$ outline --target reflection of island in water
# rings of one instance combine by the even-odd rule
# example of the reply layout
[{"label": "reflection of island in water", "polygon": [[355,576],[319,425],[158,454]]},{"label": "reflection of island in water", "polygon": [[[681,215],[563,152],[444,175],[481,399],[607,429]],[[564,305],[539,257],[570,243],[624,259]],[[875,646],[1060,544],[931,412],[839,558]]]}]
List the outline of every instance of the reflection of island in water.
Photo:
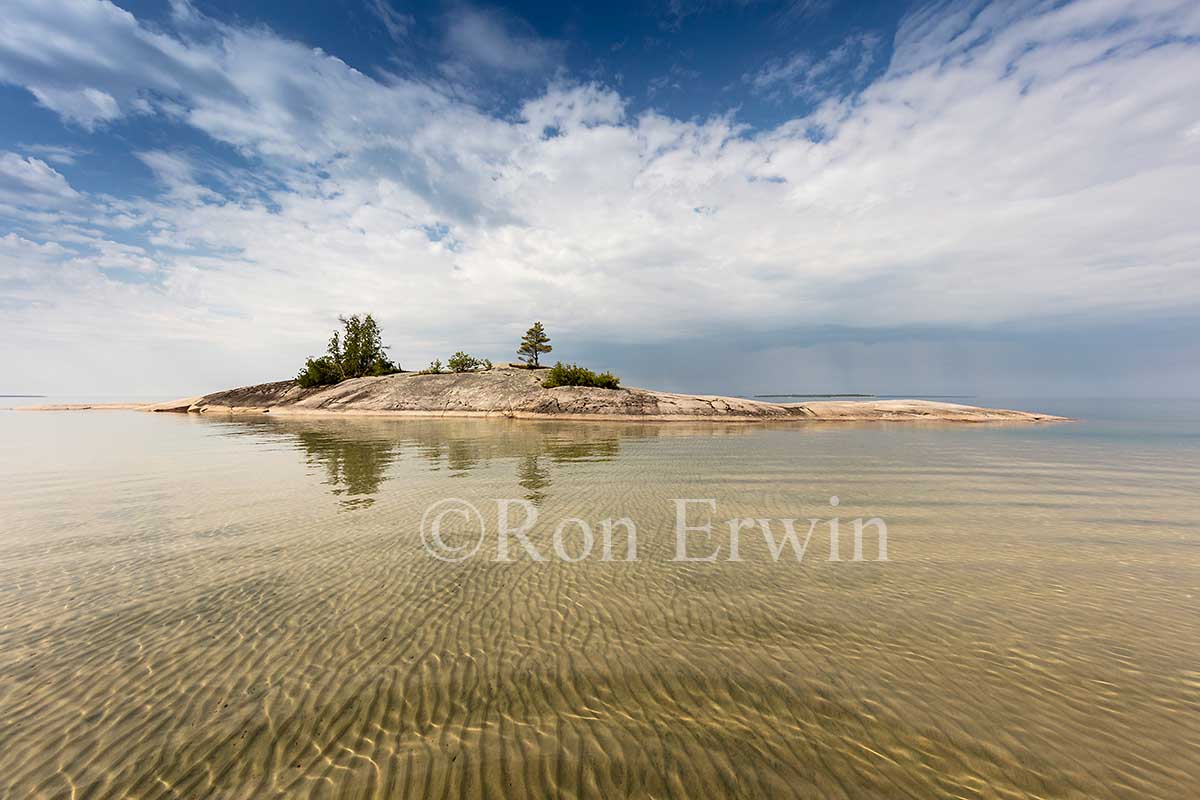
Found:
[{"label": "reflection of island in water", "polygon": [[545,499],[546,495],[542,490],[548,487],[551,483],[549,469],[542,466],[540,458],[537,454],[529,454],[520,460],[517,471],[519,485],[528,491],[525,498],[536,504]]},{"label": "reflection of island in water", "polygon": [[345,496],[341,504],[348,508],[370,506],[384,481],[388,469],[395,460],[397,453],[395,446],[383,441],[349,439],[325,431],[301,430],[294,433],[310,464],[320,464],[328,474],[325,483],[331,486],[333,494]]},{"label": "reflection of island in water", "polygon": [[[513,460],[517,483],[526,493],[524,498],[539,504],[547,498],[555,466],[575,462],[611,461],[619,457],[622,439],[653,438],[662,435],[662,426],[621,423],[603,425],[568,423],[484,420],[261,418],[233,418],[221,422],[234,428],[232,434],[279,436],[294,442],[308,463],[323,469],[324,481],[347,509],[369,507],[389,477],[390,469],[403,455],[418,456],[433,471],[447,471],[451,477],[463,477],[478,467],[500,460]],[[674,423],[672,432],[681,432]]]}]

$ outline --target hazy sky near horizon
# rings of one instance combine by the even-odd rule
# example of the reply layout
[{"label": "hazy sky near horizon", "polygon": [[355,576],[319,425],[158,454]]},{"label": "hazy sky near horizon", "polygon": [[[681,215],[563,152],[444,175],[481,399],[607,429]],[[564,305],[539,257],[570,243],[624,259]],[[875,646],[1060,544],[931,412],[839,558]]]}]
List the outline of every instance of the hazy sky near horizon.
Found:
[{"label": "hazy sky near horizon", "polygon": [[370,0],[296,6],[288,2],[5,0],[0,50],[0,392],[183,394],[287,377],[322,348],[340,313],[373,311],[402,366],[415,370],[458,349],[507,361],[527,324],[541,318],[554,338],[554,356],[616,371],[630,384],[692,391],[1200,395],[1200,4],[1192,0],[1114,0],[904,3],[839,0],[657,0],[636,4],[507,4]]}]

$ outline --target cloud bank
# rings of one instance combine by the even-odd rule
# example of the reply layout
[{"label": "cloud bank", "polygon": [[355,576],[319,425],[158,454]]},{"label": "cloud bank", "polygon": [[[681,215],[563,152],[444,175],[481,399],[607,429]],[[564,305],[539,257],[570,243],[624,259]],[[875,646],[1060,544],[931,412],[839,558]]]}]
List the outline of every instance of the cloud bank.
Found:
[{"label": "cloud bank", "polygon": [[[1200,6],[1167,0],[940,4],[910,13],[894,36],[891,62],[870,85],[824,91],[814,110],[766,130],[741,126],[734,113],[691,121],[633,109],[615,89],[558,74],[510,114],[489,113],[436,81],[360,72],[333,55],[262,28],[219,24],[190,8],[178,30],[153,27],[112,4],[79,0],[12,0],[0,38],[0,81],[22,87],[67,125],[97,134],[151,121],[200,134],[227,158],[196,147],[133,152],[156,177],[158,191],[138,195],[86,192],[70,183],[72,163],[49,164],[30,150],[0,153],[0,319],[17,347],[5,371],[41,385],[62,385],[60,362],[78,364],[92,387],[205,388],[277,376],[320,345],[338,312],[373,310],[408,368],[460,347],[505,359],[517,333],[538,317],[561,339],[628,346],[644,337],[685,343],[726,330],[748,335],[826,327],[858,331],[1035,329],[1170,316],[1195,317],[1200,301],[1200,81]],[[554,62],[556,50],[502,18],[471,11],[448,28],[447,45],[479,67],[529,72]],[[859,65],[878,43],[865,36],[837,51],[768,64],[747,82],[788,96],[817,93],[830,60]],[[397,38],[408,29],[377,3]],[[154,385],[145,373],[173,376]]]}]

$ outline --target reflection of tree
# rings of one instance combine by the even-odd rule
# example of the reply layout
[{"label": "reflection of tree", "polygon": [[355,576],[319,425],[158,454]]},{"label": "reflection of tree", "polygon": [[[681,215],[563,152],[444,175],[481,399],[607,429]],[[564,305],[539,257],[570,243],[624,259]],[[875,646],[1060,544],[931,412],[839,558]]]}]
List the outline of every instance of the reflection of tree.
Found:
[{"label": "reflection of tree", "polygon": [[554,472],[574,462],[610,461],[619,458],[623,440],[642,440],[670,436],[707,435],[745,435],[748,425],[720,427],[708,422],[693,426],[682,422],[647,424],[461,419],[377,418],[310,419],[267,416],[220,422],[226,435],[256,437],[284,437],[299,444],[308,463],[320,465],[325,470],[327,483],[348,509],[370,506],[401,454],[411,454],[434,470],[445,470],[457,478],[494,462],[515,463],[517,484],[527,492],[527,499],[540,504],[548,495]]},{"label": "reflection of tree", "polygon": [[527,490],[526,499],[537,505],[547,496],[541,490],[551,484],[549,470],[541,466],[539,457],[535,452],[521,458],[518,463],[517,472],[519,485]]},{"label": "reflection of tree", "polygon": [[610,431],[599,437],[594,427],[568,423],[568,426],[523,423],[507,424],[495,421],[409,421],[402,432],[412,438],[417,453],[428,462],[433,470],[447,469],[456,477],[462,477],[477,467],[498,459],[516,458],[517,484],[527,490],[526,499],[538,504],[548,495],[544,490],[552,484],[550,466],[579,461],[607,461],[616,458],[620,451],[619,438]]},{"label": "reflection of tree", "polygon": [[551,440],[546,441],[545,452],[555,463],[565,463],[577,461],[607,461],[612,460],[620,453],[620,446],[617,438],[607,438],[598,440],[584,441],[572,441],[566,442]]},{"label": "reflection of tree", "polygon": [[386,441],[350,439],[332,435],[325,431],[296,431],[296,437],[305,451],[307,462],[321,464],[327,472],[326,483],[332,486],[334,494],[347,496],[342,505],[348,508],[366,507],[371,505],[385,478],[386,471],[395,459],[395,444]]},{"label": "reflection of tree", "polygon": [[450,439],[447,444],[446,460],[448,469],[452,472],[463,475],[479,464],[482,456],[481,448],[473,440],[461,439]]},{"label": "reflection of tree", "polygon": [[484,455],[483,449],[474,441],[463,439],[449,439],[440,441],[417,441],[417,452],[431,465],[431,469],[441,470],[444,457],[446,469],[452,473],[454,477],[462,477],[479,464]]}]

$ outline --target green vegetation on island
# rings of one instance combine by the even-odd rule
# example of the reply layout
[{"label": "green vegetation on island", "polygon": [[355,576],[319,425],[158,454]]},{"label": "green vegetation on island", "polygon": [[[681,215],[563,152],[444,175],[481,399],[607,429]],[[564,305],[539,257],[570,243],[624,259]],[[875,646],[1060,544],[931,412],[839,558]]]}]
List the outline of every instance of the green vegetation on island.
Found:
[{"label": "green vegetation on island", "polygon": [[493,365],[490,359],[479,359],[462,351],[458,351],[447,359],[445,367],[440,359],[434,359],[426,370],[421,370],[419,374],[436,374],[478,372],[491,370]]},{"label": "green vegetation on island", "polygon": [[[339,317],[343,329],[333,333],[324,356],[308,358],[296,381],[303,388],[332,385],[351,378],[386,375],[403,372],[399,365],[389,359],[386,352],[389,348],[382,343],[382,330],[370,314]],[[565,364],[560,361],[546,371],[542,386],[547,389],[562,386],[577,386],[618,390],[620,379],[609,372],[598,373],[573,363]],[[539,364],[539,356],[554,349],[541,321],[534,323],[523,336],[517,351],[527,369],[546,369]],[[460,350],[447,359],[444,368],[441,359],[434,360],[421,374],[466,373],[484,372],[493,369],[492,360],[485,358],[478,358]]]},{"label": "green vegetation on island", "polygon": [[478,359],[462,351],[458,351],[447,360],[447,366],[450,371],[457,373],[472,372],[492,369],[492,362],[488,359]]},{"label": "green vegetation on island", "polygon": [[541,384],[545,388],[552,388],[562,386],[577,386],[610,389],[618,389],[620,379],[609,372],[597,373],[589,369],[573,364],[564,364],[560,361],[548,370],[546,377]]},{"label": "green vegetation on island", "polygon": [[542,323],[537,320],[527,331],[523,337],[517,352],[522,359],[531,368],[539,368],[539,354],[553,351],[548,334],[546,334]]},{"label": "green vegetation on island", "polygon": [[401,368],[390,360],[386,355],[387,346],[383,345],[381,329],[369,313],[364,316],[339,317],[343,330],[334,332],[327,346],[327,355],[316,358],[308,357],[304,367],[297,376],[297,382],[304,388],[335,384],[349,378],[386,375],[401,372]]}]

